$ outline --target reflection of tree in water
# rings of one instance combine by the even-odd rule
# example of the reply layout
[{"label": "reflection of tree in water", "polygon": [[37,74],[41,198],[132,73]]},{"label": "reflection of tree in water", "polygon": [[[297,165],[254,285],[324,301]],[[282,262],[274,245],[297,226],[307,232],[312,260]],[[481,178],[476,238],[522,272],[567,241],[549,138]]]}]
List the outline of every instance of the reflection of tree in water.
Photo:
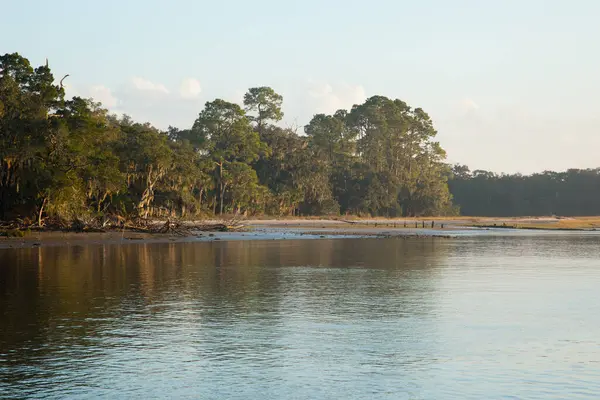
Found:
[{"label": "reflection of tree in water", "polygon": [[[0,353],[10,354],[4,365],[12,366],[7,376],[0,374],[0,382],[23,382],[29,367],[56,363],[55,356],[66,350],[90,356],[74,362],[93,363],[110,356],[110,347],[130,346],[129,351],[159,349],[175,352],[186,346],[197,359],[219,355],[233,358],[256,352],[275,358],[280,347],[290,345],[289,340],[306,340],[296,335],[304,330],[331,328],[333,324],[346,324],[357,318],[377,320],[402,317],[426,311],[426,301],[417,307],[413,304],[431,291],[428,278],[444,256],[447,246],[436,239],[392,240],[337,240],[260,241],[73,246],[7,250],[0,252],[0,338]],[[315,326],[298,326],[296,321],[312,321]]]},{"label": "reflection of tree in water", "polygon": [[[280,292],[281,274],[289,280],[293,272],[277,270],[276,267],[361,268],[377,269],[390,276],[406,276],[435,267],[438,259],[443,256],[446,246],[435,239],[421,240],[309,240],[297,241],[196,243],[146,244],[121,246],[111,245],[99,245],[6,250],[0,253],[1,270],[0,289],[5,318],[21,316],[6,322],[26,326],[38,326],[27,322],[28,318],[48,318],[54,315],[91,314],[117,308],[129,297],[140,297],[147,305],[175,299],[209,301],[213,299],[226,302],[229,310],[237,312],[253,312],[254,298],[265,297],[275,301],[273,294]],[[347,283],[357,289],[378,290],[378,286],[363,286],[359,273],[349,273]],[[313,277],[326,281],[329,270],[316,270]],[[5,335],[14,329],[2,330]]]}]

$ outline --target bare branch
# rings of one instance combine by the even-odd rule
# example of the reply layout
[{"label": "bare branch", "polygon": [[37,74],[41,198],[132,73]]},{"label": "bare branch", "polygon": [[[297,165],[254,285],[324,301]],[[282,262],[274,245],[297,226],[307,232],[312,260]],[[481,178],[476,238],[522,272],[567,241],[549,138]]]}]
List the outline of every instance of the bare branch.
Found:
[{"label": "bare branch", "polygon": [[66,78],[70,76],[71,75],[67,74],[60,80],[60,87],[62,90],[63,86],[63,82]]}]

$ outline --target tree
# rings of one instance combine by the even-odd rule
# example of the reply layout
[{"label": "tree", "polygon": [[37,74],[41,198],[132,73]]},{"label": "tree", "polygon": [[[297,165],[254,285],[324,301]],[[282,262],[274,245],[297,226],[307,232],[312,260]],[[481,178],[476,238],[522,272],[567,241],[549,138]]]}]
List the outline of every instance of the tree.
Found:
[{"label": "tree", "polygon": [[354,140],[356,136],[356,131],[348,127],[346,122],[347,114],[345,110],[339,110],[332,116],[321,114],[316,114],[305,128],[305,133],[309,139],[309,143],[314,147],[316,152],[325,156],[330,164],[335,164],[344,160],[344,158],[353,156],[354,150]]},{"label": "tree", "polygon": [[168,137],[149,124],[130,123],[129,118],[125,117],[120,122],[120,128],[123,135],[121,144],[118,149],[127,179],[128,189],[132,196],[132,200],[136,203],[135,208],[139,216],[146,218],[152,213],[152,207],[155,196],[155,192],[163,182],[173,164],[173,153],[168,143]]},{"label": "tree", "polygon": [[255,88],[251,88],[244,96],[244,105],[247,112],[254,112],[257,114],[249,117],[250,120],[256,123],[256,129],[259,134],[262,134],[264,128],[269,121],[277,122],[281,120],[284,114],[281,110],[283,100],[282,96],[278,94],[270,87],[257,87]]},{"label": "tree", "polygon": [[262,155],[254,164],[260,184],[267,187],[271,195],[265,205],[265,212],[274,215],[285,215],[294,214],[303,198],[302,192],[295,183],[295,178],[303,163],[307,158],[303,156],[307,146],[307,142],[290,129],[285,129],[272,125],[268,125],[263,129],[262,139],[271,151]]},{"label": "tree", "polygon": [[[194,123],[192,130],[207,138],[207,151],[216,168],[214,175],[215,185],[218,189],[219,209],[220,214],[224,213],[225,193],[228,187],[228,181],[226,177],[226,172],[232,162],[250,163],[257,160],[260,154],[268,152],[268,147],[260,141],[258,134],[252,130],[250,123],[243,110],[236,104],[219,99],[212,102],[207,102],[204,109]],[[216,201],[214,205],[216,211]]]},{"label": "tree", "polygon": [[54,168],[46,170],[53,173],[44,200],[48,210],[64,218],[81,217],[94,211],[98,214],[109,206],[107,198],[125,189],[124,176],[119,167],[119,159],[113,147],[120,138],[119,127],[111,123],[107,117],[107,110],[103,109],[100,104],[77,97],[65,102],[64,108],[57,110],[56,115],[60,122],[61,144],[53,149],[54,156],[49,158]]},{"label": "tree", "polygon": [[[407,216],[448,212],[450,196],[447,190],[445,171],[442,167],[445,153],[438,143],[432,140],[437,135],[430,118],[421,108],[413,109],[401,100],[392,100],[382,96],[375,96],[366,100],[363,104],[354,106],[347,119],[351,132],[356,132],[357,139],[356,146],[358,158],[372,173],[367,175],[372,177],[374,186],[373,191],[380,194],[371,196],[367,207],[371,212],[393,215],[400,213]],[[442,196],[438,202],[424,202],[423,192],[431,189],[435,196]]]},{"label": "tree", "polygon": [[579,210],[590,213],[595,210],[596,191],[582,198],[578,193],[596,182],[597,174],[589,171],[569,171],[559,174],[549,172],[528,177],[498,175],[457,166],[451,170],[445,163],[446,154],[438,142],[431,118],[421,109],[411,107],[401,100],[374,96],[348,110],[315,115],[304,129],[306,136],[300,136],[293,130],[273,125],[282,119],[283,98],[270,87],[252,87],[244,97],[244,107],[219,99],[206,103],[191,127],[184,129],[172,127],[163,132],[149,124],[111,115],[98,103],[78,97],[66,100],[61,81],[56,82],[48,64],[33,68],[27,59],[14,52],[0,57],[0,218],[77,224],[83,220],[103,221],[116,216],[144,218],[199,215],[203,213],[268,213],[278,215],[351,213],[390,216],[412,216],[442,214],[455,212],[448,184],[467,212],[522,212],[536,209],[553,212]]},{"label": "tree", "polygon": [[571,169],[564,172],[545,171],[540,173],[525,176],[518,174],[507,175],[503,173],[499,175],[489,171],[477,170],[470,175],[455,174],[449,182],[450,189],[454,197],[456,204],[460,206],[462,214],[472,216],[537,216],[552,215],[575,216],[591,216],[600,214],[600,169]]},{"label": "tree", "polygon": [[55,117],[56,110],[63,102],[64,90],[54,83],[53,75],[47,65],[33,69],[28,60],[16,53],[0,56],[0,218],[7,218],[10,212],[15,216],[38,214],[36,210],[39,206],[38,199],[43,196],[44,187],[49,176],[46,172],[48,157],[56,156],[56,150],[62,146],[58,121]]}]

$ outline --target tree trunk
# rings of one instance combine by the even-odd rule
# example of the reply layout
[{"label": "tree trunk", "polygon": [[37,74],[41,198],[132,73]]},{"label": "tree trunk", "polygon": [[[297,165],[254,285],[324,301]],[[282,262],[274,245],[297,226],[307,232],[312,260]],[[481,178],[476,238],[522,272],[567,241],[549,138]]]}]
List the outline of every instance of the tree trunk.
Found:
[{"label": "tree trunk", "polygon": [[219,198],[220,202],[220,213],[222,216],[223,212],[223,203],[224,189],[225,191],[224,186],[222,182],[220,182],[220,194]]},{"label": "tree trunk", "polygon": [[219,165],[219,171],[220,197],[220,213],[222,216],[223,212],[224,204],[224,198],[225,186],[223,183],[223,162],[222,159]]},{"label": "tree trunk", "polygon": [[226,190],[227,184],[221,184],[222,187],[220,203],[220,213],[222,216],[224,209],[224,194]]},{"label": "tree trunk", "polygon": [[2,174],[2,182],[0,182],[0,221],[6,218],[7,211],[9,210],[9,199],[10,177],[10,166],[3,162],[2,165],[2,169],[4,170]]},{"label": "tree trunk", "polygon": [[104,202],[108,196],[109,193],[107,192],[105,192],[101,200],[98,201],[98,205],[97,210],[99,213],[101,209],[101,206]]},{"label": "tree trunk", "polygon": [[44,197],[44,199],[40,208],[38,215],[38,226],[41,227],[42,227],[42,218],[44,207],[47,201],[47,197]]}]

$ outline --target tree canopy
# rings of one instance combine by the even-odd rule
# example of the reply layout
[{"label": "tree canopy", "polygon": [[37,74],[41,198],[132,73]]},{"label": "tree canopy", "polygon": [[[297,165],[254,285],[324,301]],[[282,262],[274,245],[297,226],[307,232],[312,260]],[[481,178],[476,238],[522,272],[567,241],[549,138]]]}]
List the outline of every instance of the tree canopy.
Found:
[{"label": "tree canopy", "polygon": [[56,79],[47,63],[35,69],[25,57],[16,53],[0,56],[0,220],[22,219],[42,225],[49,219],[87,219],[102,220],[118,217],[200,217],[218,214],[323,215],[405,216],[450,215],[462,210],[465,215],[587,215],[600,213],[600,170],[570,170],[564,173],[546,172],[529,176],[495,174],[447,164],[445,152],[436,140],[436,132],[429,114],[398,99],[374,96],[348,110],[339,110],[332,114],[316,114],[306,125],[302,133],[276,125],[282,118],[283,97],[270,87],[249,88],[241,105],[218,99],[207,102],[187,127],[160,130],[148,123],[133,121],[129,116],[113,116],[99,103],[79,97],[67,98],[61,80]]}]

